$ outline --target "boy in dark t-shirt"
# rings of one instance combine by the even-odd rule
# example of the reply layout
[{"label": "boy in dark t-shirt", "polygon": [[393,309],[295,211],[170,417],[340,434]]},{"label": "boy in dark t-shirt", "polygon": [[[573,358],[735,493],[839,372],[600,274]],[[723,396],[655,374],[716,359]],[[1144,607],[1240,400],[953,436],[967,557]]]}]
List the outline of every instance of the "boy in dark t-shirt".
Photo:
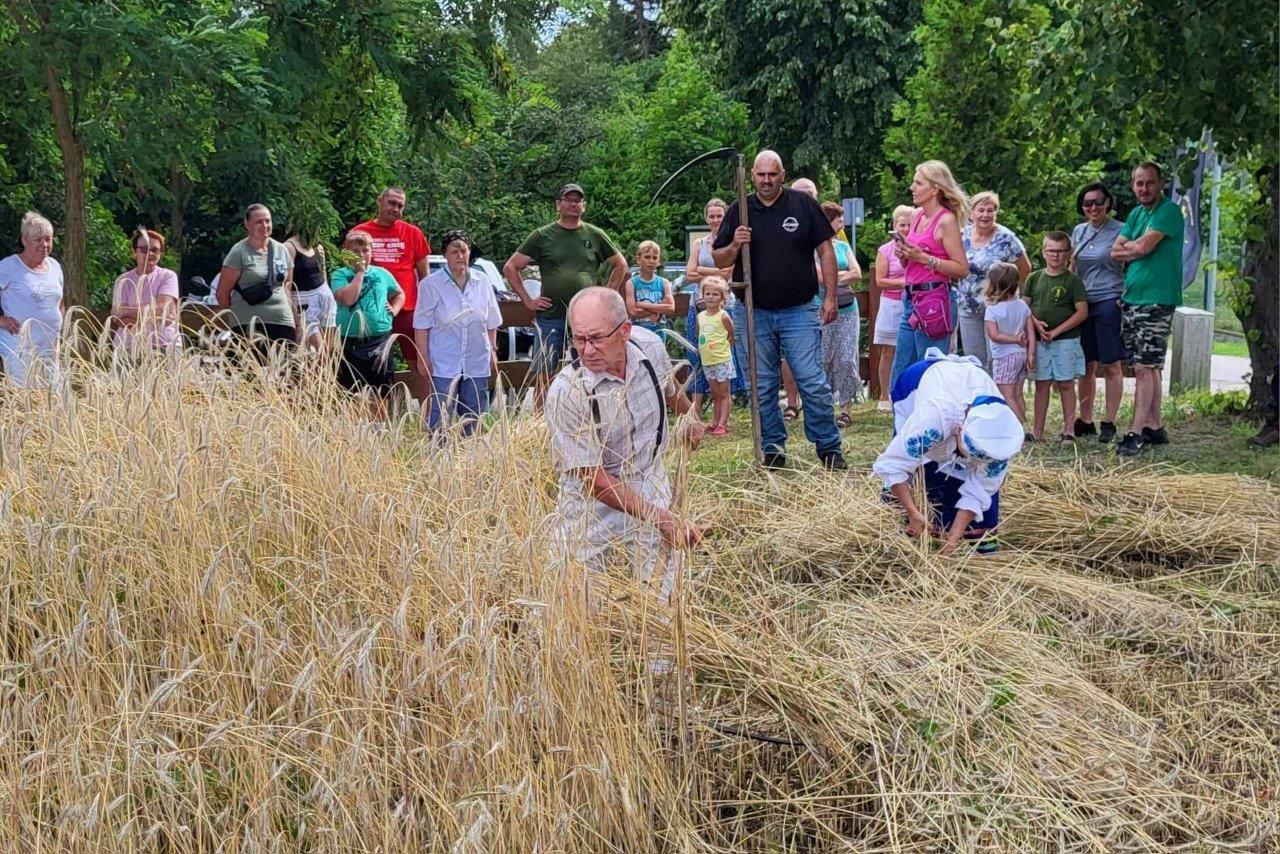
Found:
[{"label": "boy in dark t-shirt", "polygon": [[1085,360],[1080,341],[1080,324],[1088,317],[1088,298],[1082,279],[1067,269],[1071,248],[1070,236],[1063,232],[1054,230],[1045,236],[1042,248],[1045,268],[1032,273],[1024,284],[1023,294],[1031,308],[1038,339],[1036,348],[1035,389],[1032,436],[1037,442],[1042,440],[1050,397],[1054,386],[1059,390],[1064,419],[1060,442],[1074,441],[1073,425],[1076,413],[1075,380],[1085,373]]}]

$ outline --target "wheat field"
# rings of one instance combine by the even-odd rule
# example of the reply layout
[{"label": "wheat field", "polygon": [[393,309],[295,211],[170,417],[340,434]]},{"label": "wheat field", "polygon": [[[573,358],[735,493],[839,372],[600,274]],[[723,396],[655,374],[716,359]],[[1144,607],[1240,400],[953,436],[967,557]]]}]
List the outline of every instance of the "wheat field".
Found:
[{"label": "wheat field", "polygon": [[674,452],[669,465],[716,531],[679,562],[683,575],[675,609],[663,610],[619,572],[593,578],[555,552],[546,534],[555,490],[544,425],[532,415],[500,415],[485,435],[435,445],[410,419],[376,430],[314,363],[283,382],[245,380],[176,355],[124,369],[92,358],[68,365],[71,388],[9,393],[0,406],[0,538],[4,650],[0,671],[0,820],[7,851],[871,852],[1275,851],[1280,817],[1280,518],[1275,490],[1256,480],[1144,470],[1103,473],[1015,465],[1005,491],[1007,548],[990,557],[946,559],[900,536],[900,523],[866,475],[692,476]]}]

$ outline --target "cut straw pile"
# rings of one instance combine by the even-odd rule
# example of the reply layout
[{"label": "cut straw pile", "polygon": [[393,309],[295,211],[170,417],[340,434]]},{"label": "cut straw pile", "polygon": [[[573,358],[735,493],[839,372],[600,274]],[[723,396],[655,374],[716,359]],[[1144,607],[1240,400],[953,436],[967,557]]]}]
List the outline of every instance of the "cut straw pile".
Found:
[{"label": "cut straw pile", "polygon": [[600,852],[689,851],[1262,851],[1276,848],[1280,729],[1280,522],[1275,491],[1256,481],[1144,471],[1097,474],[1015,465],[1005,495],[1005,549],[992,557],[944,559],[905,537],[874,482],[857,475],[693,480],[690,504],[720,527],[686,561],[685,599],[677,621],[618,574],[592,579],[557,555],[546,537],[555,488],[541,421],[500,417],[487,435],[437,448],[409,422],[379,432],[314,369],[282,386],[229,379],[177,357],[127,371],[75,364],[76,390],[12,394],[0,407],[0,525],[5,655],[0,673],[0,807],[7,850]]}]

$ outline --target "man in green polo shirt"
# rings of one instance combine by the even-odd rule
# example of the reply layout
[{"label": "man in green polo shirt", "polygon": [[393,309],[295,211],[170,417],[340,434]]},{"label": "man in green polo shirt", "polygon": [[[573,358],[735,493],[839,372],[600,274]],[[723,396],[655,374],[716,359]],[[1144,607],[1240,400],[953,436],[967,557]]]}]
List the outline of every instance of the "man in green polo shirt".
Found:
[{"label": "man in green polo shirt", "polygon": [[[570,183],[561,187],[556,200],[557,220],[532,232],[503,266],[503,275],[528,310],[534,313],[540,339],[530,370],[534,377],[536,406],[540,409],[551,377],[558,370],[566,339],[566,318],[568,304],[575,294],[588,287],[599,285],[600,268],[607,263],[612,267],[606,286],[620,292],[629,271],[626,259],[601,229],[582,220],[586,205],[583,189],[578,184]],[[538,298],[530,298],[519,271],[531,264],[537,264],[541,274],[541,290]]]},{"label": "man in green polo shirt", "polygon": [[1163,176],[1160,166],[1144,161],[1133,170],[1131,186],[1139,205],[1131,212],[1121,233],[1112,246],[1112,259],[1127,264],[1121,307],[1122,340],[1136,375],[1134,411],[1131,430],[1117,446],[1117,454],[1134,457],[1147,446],[1168,444],[1168,437],[1161,420],[1162,372],[1174,310],[1181,304],[1183,277],[1182,251],[1185,222],[1180,208],[1162,195]]}]

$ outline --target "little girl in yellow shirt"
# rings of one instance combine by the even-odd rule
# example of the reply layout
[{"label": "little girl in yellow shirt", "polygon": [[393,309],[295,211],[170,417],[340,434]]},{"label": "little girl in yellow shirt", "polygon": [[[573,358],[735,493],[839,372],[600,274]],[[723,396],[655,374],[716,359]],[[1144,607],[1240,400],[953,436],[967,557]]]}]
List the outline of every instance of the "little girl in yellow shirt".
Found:
[{"label": "little girl in yellow shirt", "polygon": [[702,368],[711,391],[713,419],[708,435],[723,436],[728,434],[728,423],[732,406],[730,385],[736,374],[732,356],[735,334],[733,322],[723,307],[729,296],[729,287],[722,277],[712,275],[704,278],[701,284],[701,292],[706,308],[697,314],[698,345]]}]

